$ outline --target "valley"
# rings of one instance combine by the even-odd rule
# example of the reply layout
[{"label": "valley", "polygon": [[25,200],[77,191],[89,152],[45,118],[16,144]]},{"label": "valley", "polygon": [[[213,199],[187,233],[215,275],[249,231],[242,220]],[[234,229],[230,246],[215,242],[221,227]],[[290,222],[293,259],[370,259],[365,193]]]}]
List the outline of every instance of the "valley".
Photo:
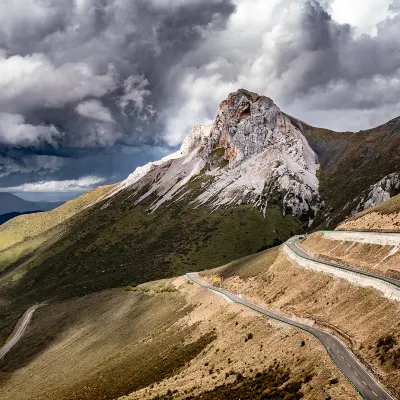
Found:
[{"label": "valley", "polygon": [[[0,398],[24,400],[169,399],[273,398],[322,400],[364,398],[392,399],[400,397],[399,343],[400,299],[397,243],[368,242],[368,236],[383,237],[386,232],[398,232],[400,180],[398,175],[399,119],[373,129],[355,133],[330,131],[313,127],[282,112],[271,99],[240,88],[221,103],[213,124],[195,126],[175,153],[136,169],[126,180],[118,184],[101,187],[48,212],[17,217],[0,226],[0,341],[4,344],[25,312],[36,304],[48,304],[36,310],[18,339],[0,361]],[[226,292],[215,293],[220,282]]]}]

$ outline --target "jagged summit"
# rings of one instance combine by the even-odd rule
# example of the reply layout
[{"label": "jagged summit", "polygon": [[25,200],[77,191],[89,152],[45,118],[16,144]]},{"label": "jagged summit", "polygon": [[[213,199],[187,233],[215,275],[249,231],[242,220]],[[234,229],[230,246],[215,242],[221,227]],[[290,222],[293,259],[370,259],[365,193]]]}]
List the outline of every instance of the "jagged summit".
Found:
[{"label": "jagged summit", "polygon": [[193,195],[193,186],[188,182],[201,181],[194,200],[192,199],[193,206],[206,205],[211,209],[236,204],[252,204],[265,213],[267,207],[278,203],[284,211],[299,216],[305,216],[310,223],[315,214],[321,206],[316,173],[319,168],[317,157],[299,128],[270,98],[241,89],[230,94],[226,100],[222,101],[212,125],[196,125],[184,140],[180,150],[160,160],[139,168],[122,183],[118,190],[129,188],[138,191],[143,191],[144,186],[149,189],[136,201],[139,203],[150,196],[156,196],[150,209],[154,210],[168,201],[182,201],[189,193]]}]

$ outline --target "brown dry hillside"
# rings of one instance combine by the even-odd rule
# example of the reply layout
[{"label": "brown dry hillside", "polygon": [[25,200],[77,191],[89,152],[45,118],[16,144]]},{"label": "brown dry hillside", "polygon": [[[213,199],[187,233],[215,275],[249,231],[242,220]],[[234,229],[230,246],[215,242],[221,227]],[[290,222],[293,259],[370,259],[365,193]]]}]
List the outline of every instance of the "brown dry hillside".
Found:
[{"label": "brown dry hillside", "polygon": [[37,400],[83,400],[114,399],[126,395],[125,399],[151,399],[173,393],[173,399],[184,399],[190,396],[198,396],[221,385],[228,390],[233,385],[241,384],[241,390],[251,394],[255,390],[252,382],[262,377],[262,390],[274,389],[297,400],[303,393],[305,399],[357,399],[355,391],[333,364],[324,349],[313,337],[293,328],[268,320],[249,310],[228,302],[223,298],[193,284],[182,277],[174,280],[145,284],[130,290],[114,289],[44,307],[38,310],[27,333],[1,366],[3,372],[0,376],[0,399]]},{"label": "brown dry hillside", "polygon": [[298,244],[303,248],[306,252],[314,257],[336,262],[343,265],[347,265],[355,268],[376,273],[380,273],[389,277],[400,278],[400,253],[398,248],[391,246],[387,246],[365,243],[359,243],[348,241],[325,239],[323,233],[319,232],[308,236],[306,240]]},{"label": "brown dry hillside", "polygon": [[387,201],[375,207],[360,213],[340,224],[337,228],[339,230],[360,230],[383,231],[395,232],[400,231],[400,194]]},{"label": "brown dry hillside", "polygon": [[[339,279],[323,273],[301,268],[287,258],[281,249],[277,248],[261,254],[238,261],[208,272],[204,275],[211,281],[211,275],[217,273],[223,276],[226,288],[232,287],[233,282],[239,283],[239,290],[247,299],[271,309],[282,312],[290,316],[305,318],[339,335],[365,363],[394,393],[400,386],[400,303],[386,299],[375,289],[356,286],[343,279]],[[386,338],[394,339],[391,348],[383,350],[379,344]]]}]

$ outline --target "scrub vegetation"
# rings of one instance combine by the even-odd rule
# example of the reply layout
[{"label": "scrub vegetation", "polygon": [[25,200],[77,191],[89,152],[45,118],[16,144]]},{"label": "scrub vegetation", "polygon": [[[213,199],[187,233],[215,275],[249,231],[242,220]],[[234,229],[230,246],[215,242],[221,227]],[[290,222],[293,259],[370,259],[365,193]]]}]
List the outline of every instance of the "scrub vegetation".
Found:
[{"label": "scrub vegetation", "polygon": [[255,252],[260,248],[272,247],[278,239],[282,241],[303,230],[302,224],[295,216],[283,216],[278,206],[267,209],[265,217],[257,210],[248,205],[216,210],[212,213],[203,207],[195,208],[190,203],[184,207],[179,203],[173,203],[152,213],[146,212],[150,202],[132,207],[132,203],[136,197],[130,197],[128,193],[121,193],[109,206],[105,200],[71,218],[68,230],[49,247],[40,249],[30,261],[26,263],[24,274],[5,290],[7,297],[17,298],[28,303],[58,298],[63,299],[84,295],[104,289],[142,283],[184,274],[189,271],[197,271],[218,266]]}]

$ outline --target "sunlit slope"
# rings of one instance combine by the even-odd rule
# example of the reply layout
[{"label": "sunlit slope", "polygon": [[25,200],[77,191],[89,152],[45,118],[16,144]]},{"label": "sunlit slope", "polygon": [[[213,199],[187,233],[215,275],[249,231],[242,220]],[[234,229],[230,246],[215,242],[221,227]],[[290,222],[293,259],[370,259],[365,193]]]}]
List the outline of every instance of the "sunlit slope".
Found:
[{"label": "sunlit slope", "polygon": [[24,215],[15,218],[0,226],[0,271],[9,265],[38,248],[41,244],[57,235],[63,231],[62,224],[75,215],[89,206],[95,203],[112,190],[115,186],[111,185],[98,188],[64,204],[52,211],[34,214]]},{"label": "sunlit slope", "polygon": [[102,186],[62,205],[54,210],[46,212],[19,216],[7,222],[0,227],[0,251],[21,242],[25,240],[39,235],[63,222],[83,209],[97,201],[109,192],[115,186]]},{"label": "sunlit slope", "polygon": [[338,226],[337,230],[360,230],[383,231],[389,231],[400,232],[400,194],[390,199],[375,207],[357,214]]},{"label": "sunlit slope", "polygon": [[[289,260],[282,248],[277,247],[262,253],[238,260],[221,267],[201,273],[204,280],[212,284],[214,274],[223,277],[223,288],[232,291],[238,291],[246,299],[256,304],[263,304],[268,308],[288,315],[303,318],[315,322],[316,326],[333,332],[367,365],[381,378],[381,382],[395,394],[399,395],[400,379],[399,359],[400,349],[400,334],[398,324],[400,317],[400,303],[386,298],[377,290],[352,284],[345,279],[337,278],[319,271],[306,269]],[[377,260],[371,260],[371,266]],[[385,342],[390,343],[386,348]]]}]

